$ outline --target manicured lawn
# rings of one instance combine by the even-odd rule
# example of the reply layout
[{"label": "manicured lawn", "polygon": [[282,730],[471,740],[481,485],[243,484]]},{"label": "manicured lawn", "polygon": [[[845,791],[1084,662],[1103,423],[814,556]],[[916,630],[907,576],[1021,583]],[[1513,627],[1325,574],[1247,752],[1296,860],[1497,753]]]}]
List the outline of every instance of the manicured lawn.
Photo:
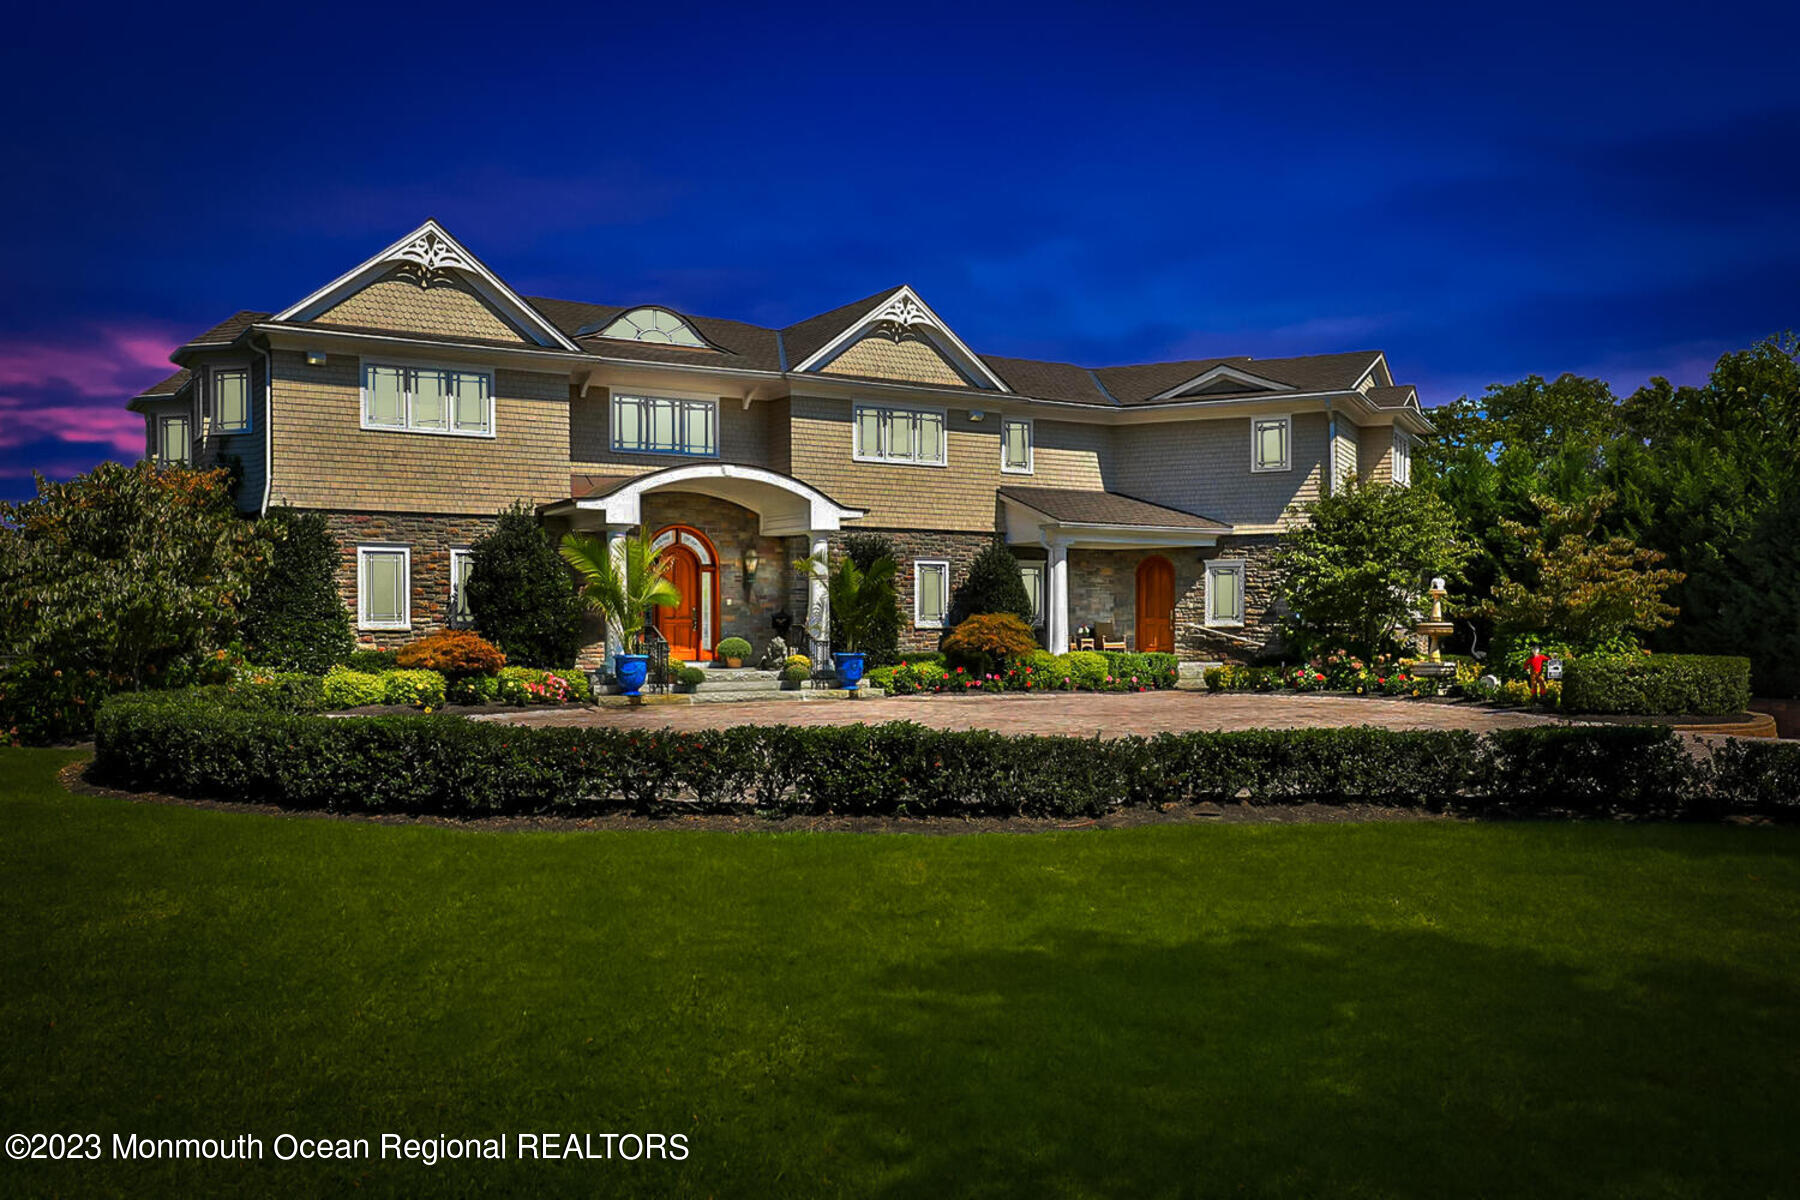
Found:
[{"label": "manicured lawn", "polygon": [[537,1131],[686,1133],[687,1162],[0,1164],[0,1194],[611,1194],[769,1196],[1776,1196],[1800,1177],[1800,830],[1540,824],[1157,828],[1020,837],[495,834],[239,815],[67,796],[52,778],[68,753],[0,750],[0,1131],[126,1131],[158,1136],[488,1136]]}]

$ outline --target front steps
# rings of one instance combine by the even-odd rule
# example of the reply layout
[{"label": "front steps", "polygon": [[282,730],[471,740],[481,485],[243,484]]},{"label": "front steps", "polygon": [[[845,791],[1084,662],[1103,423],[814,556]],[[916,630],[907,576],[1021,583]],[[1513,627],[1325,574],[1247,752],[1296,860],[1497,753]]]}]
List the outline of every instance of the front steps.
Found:
[{"label": "front steps", "polygon": [[[707,677],[695,691],[659,693],[646,690],[638,702],[645,704],[666,705],[761,702],[768,703],[789,703],[850,698],[850,693],[841,688],[815,688],[809,683],[793,689],[782,688],[779,671],[750,668],[731,668],[710,664],[699,667]],[[632,703],[631,699],[620,695],[616,685],[596,683],[596,703],[606,707]],[[865,686],[858,689],[858,694],[879,697],[884,694],[881,690]]]}]

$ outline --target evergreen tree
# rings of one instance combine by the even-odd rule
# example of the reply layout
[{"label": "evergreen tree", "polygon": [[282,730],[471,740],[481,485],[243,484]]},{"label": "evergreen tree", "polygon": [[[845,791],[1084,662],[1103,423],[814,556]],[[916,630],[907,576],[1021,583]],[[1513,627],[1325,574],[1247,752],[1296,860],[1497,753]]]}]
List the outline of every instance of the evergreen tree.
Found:
[{"label": "evergreen tree", "polygon": [[356,646],[348,612],[337,583],[341,551],[324,514],[275,510],[265,524],[274,537],[267,573],[247,598],[241,630],[253,661],[284,670],[322,674],[332,665],[346,660]]},{"label": "evergreen tree", "polygon": [[964,581],[954,592],[948,624],[953,628],[969,616],[998,613],[1009,613],[1018,616],[1029,628],[1032,617],[1030,598],[1023,581],[1017,558],[1002,542],[995,540],[982,549],[975,558]]},{"label": "evergreen tree", "polygon": [[472,570],[466,588],[470,610],[479,632],[506,653],[510,664],[562,669],[572,665],[581,643],[581,608],[575,580],[531,508],[521,501],[500,514],[494,531],[471,546]]}]

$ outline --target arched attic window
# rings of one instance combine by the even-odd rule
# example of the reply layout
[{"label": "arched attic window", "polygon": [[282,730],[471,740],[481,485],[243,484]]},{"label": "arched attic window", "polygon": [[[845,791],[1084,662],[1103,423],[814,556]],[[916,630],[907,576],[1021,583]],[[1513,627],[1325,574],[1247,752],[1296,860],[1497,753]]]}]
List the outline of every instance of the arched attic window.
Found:
[{"label": "arched attic window", "polygon": [[668,310],[654,307],[642,307],[626,312],[601,330],[598,336],[649,343],[668,344],[699,348],[710,346],[688,322]]}]

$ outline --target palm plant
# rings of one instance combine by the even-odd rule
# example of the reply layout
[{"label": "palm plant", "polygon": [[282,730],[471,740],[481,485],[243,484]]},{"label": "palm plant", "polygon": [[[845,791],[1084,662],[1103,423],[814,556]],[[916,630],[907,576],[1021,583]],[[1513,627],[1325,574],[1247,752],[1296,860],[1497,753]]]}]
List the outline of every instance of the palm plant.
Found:
[{"label": "palm plant", "polygon": [[847,555],[840,557],[834,571],[822,555],[815,555],[794,564],[800,569],[825,580],[834,628],[842,640],[841,651],[854,652],[876,631],[883,616],[897,602],[893,581],[898,566],[891,557],[879,557],[863,570]]},{"label": "palm plant", "polygon": [[680,590],[667,578],[668,564],[647,533],[626,536],[622,541],[623,553],[616,562],[605,539],[589,533],[568,533],[562,539],[558,552],[582,576],[581,597],[585,606],[601,615],[609,624],[616,625],[629,653],[640,653],[646,611],[653,606],[674,606],[681,602]]}]

